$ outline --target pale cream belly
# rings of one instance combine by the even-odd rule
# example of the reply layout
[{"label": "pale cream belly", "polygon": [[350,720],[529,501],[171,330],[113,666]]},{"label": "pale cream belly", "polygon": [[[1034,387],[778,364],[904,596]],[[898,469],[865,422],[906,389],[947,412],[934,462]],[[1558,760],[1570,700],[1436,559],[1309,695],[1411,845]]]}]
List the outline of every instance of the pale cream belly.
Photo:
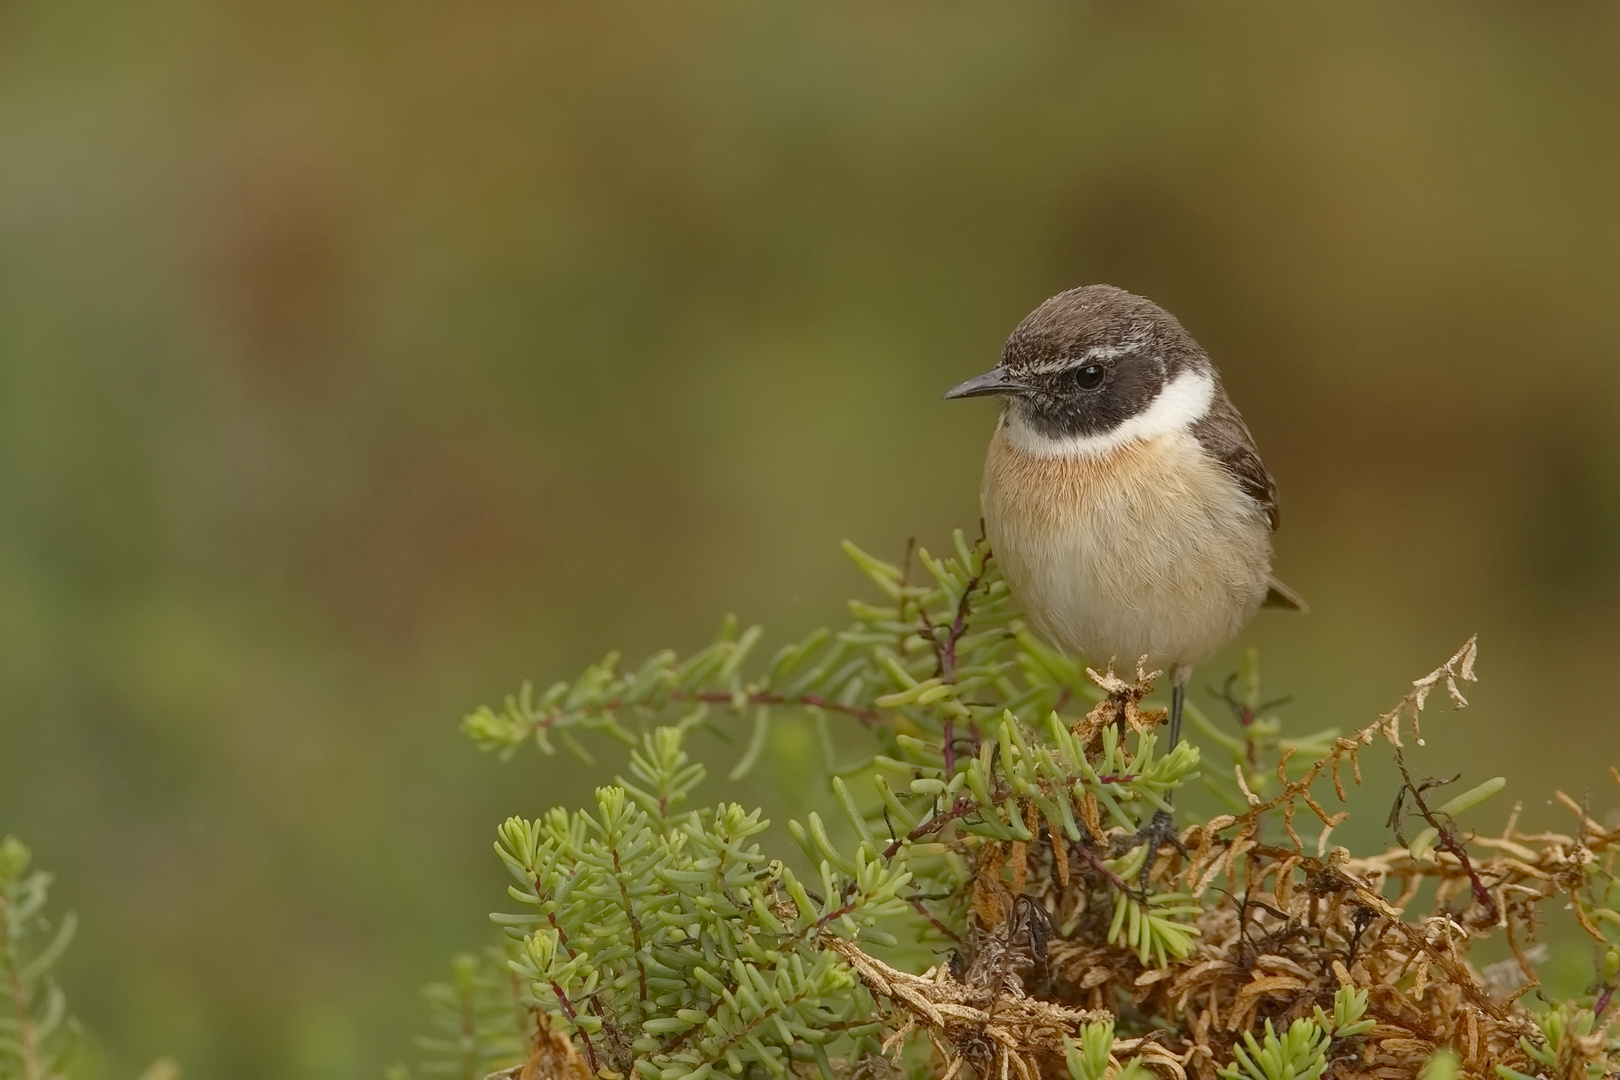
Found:
[{"label": "pale cream belly", "polygon": [[1101,665],[1111,658],[1126,667],[1145,654],[1153,665],[1193,665],[1206,659],[1228,641],[1259,608],[1268,590],[1271,553],[1270,525],[1262,511],[1200,448],[1190,433],[1178,433],[1128,445],[1103,457],[1042,457],[1012,448],[998,430],[991,444],[981,493],[988,535],[1000,566],[1035,633],[1060,649]]}]

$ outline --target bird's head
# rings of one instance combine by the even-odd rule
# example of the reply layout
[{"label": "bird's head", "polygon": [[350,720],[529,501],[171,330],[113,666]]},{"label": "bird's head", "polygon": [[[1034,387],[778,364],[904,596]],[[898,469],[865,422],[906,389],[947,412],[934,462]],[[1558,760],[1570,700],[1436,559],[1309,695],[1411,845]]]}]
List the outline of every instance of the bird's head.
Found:
[{"label": "bird's head", "polygon": [[945,394],[948,399],[992,395],[1005,398],[1008,432],[1040,446],[1094,449],[1187,426],[1205,414],[1217,387],[1217,374],[1205,353],[1176,319],[1153,302],[1109,285],[1091,285],[1064,292],[1047,300],[1021,322],[1008,339],[998,366],[985,374],[962,383]]}]

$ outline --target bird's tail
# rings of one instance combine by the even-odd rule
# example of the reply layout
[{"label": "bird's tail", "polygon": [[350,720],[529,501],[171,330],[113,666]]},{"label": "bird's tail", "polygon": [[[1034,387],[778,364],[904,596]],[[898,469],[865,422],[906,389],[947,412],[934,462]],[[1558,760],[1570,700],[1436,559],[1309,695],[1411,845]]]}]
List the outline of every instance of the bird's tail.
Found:
[{"label": "bird's tail", "polygon": [[1274,578],[1270,578],[1268,592],[1263,602],[1263,607],[1288,609],[1304,613],[1309,611],[1309,606],[1298,593]]}]

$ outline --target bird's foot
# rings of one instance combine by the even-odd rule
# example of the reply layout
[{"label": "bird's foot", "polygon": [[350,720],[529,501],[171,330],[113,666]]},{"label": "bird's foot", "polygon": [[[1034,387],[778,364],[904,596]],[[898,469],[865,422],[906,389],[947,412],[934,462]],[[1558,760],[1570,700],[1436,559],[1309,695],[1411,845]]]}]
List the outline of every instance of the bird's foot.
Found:
[{"label": "bird's foot", "polygon": [[1138,878],[1139,889],[1145,896],[1151,874],[1157,863],[1161,848],[1167,844],[1173,847],[1184,857],[1188,857],[1188,851],[1175,827],[1173,816],[1169,811],[1161,810],[1156,812],[1151,820],[1132,836],[1124,837],[1116,842],[1116,854],[1122,854],[1144,846],[1148,849]]}]

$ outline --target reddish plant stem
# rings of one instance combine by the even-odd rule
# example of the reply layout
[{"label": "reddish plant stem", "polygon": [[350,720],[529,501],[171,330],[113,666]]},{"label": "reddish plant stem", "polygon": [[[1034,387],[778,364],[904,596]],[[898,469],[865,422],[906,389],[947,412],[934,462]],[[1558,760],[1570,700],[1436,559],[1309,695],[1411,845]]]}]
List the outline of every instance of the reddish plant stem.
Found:
[{"label": "reddish plant stem", "polygon": [[[919,610],[919,617],[925,633],[934,644],[937,660],[937,677],[948,683],[954,683],[956,678],[957,646],[966,629],[973,595],[982,585],[983,570],[969,578],[958,602],[953,620],[947,631],[945,643],[940,644],[935,627],[925,611]],[[947,778],[953,775],[956,757],[954,742],[954,717],[949,716],[943,721],[943,740],[944,771]]]},{"label": "reddish plant stem", "polygon": [[928,911],[922,900],[913,898],[911,903],[915,910],[920,914],[932,925],[943,934],[960,945],[962,941],[961,937],[935,916]]},{"label": "reddish plant stem", "polygon": [[1102,859],[1083,844],[1074,845],[1082,858],[1096,871],[1101,875],[1115,888],[1121,892],[1131,895],[1131,890],[1126,882],[1106,866]]},{"label": "reddish plant stem", "polygon": [[1398,746],[1393,754],[1409,793],[1416,804],[1421,817],[1437,834],[1437,845],[1457,859],[1462,870],[1469,879],[1472,897],[1484,910],[1487,923],[1494,924],[1499,916],[1498,905],[1486,886],[1463,846],[1457,839],[1454,831],[1431,810],[1422,796],[1421,787],[1413,781]]},{"label": "reddish plant stem", "polygon": [[26,1080],[37,1080],[41,1072],[33,1022],[28,1011],[28,997],[19,968],[19,958],[14,951],[14,945],[7,930],[12,916],[8,899],[0,894],[0,957],[4,957],[7,981],[16,1017],[17,1044]]},{"label": "reddish plant stem", "polygon": [[578,1032],[584,1044],[585,1053],[592,1075],[597,1075],[598,1067],[594,1046],[588,1034],[578,1026],[576,1012],[566,993],[557,982],[552,981],[550,985],[564,1013]]},{"label": "reddish plant stem", "polygon": [[840,907],[820,917],[808,930],[806,936],[812,936],[838,919],[853,912],[858,905],[857,900],[851,900]]},{"label": "reddish plant stem", "polygon": [[966,628],[973,595],[982,584],[983,571],[970,577],[959,601],[954,618],[948,632],[946,642],[940,653],[940,675],[946,682],[954,682],[956,673],[956,647]]},{"label": "reddish plant stem", "polygon": [[39,1076],[39,1063],[34,1040],[34,1029],[32,1021],[27,1010],[27,995],[19,974],[14,968],[7,971],[9,985],[18,1022],[18,1045],[26,1080],[36,1080]]},{"label": "reddish plant stem", "polygon": [[1493,924],[1497,921],[1499,912],[1495,899],[1489,892],[1478,872],[1473,866],[1465,849],[1456,839],[1453,831],[1442,825],[1436,825],[1425,811],[1425,817],[1439,833],[1438,843],[1441,848],[1456,857],[1469,880],[1473,897],[1485,910],[1487,924]]},{"label": "reddish plant stem", "polygon": [[892,838],[890,843],[881,854],[884,859],[891,859],[898,853],[905,842],[918,840],[941,830],[946,824],[979,808],[979,804],[971,798],[959,797],[948,811],[935,814],[902,837]]},{"label": "reddish plant stem", "polygon": [[[594,1077],[598,1068],[594,1046],[587,1032],[577,1026],[575,1009],[558,982],[552,981],[551,986],[565,1014],[574,1025],[584,1044],[587,1059]],[[567,933],[558,921],[554,912],[548,912],[548,920],[558,936],[558,941],[572,961],[577,955],[569,944]],[[541,895],[538,878],[532,878],[537,895]]]},{"label": "reddish plant stem", "polygon": [[[810,707],[853,717],[866,726],[872,726],[882,720],[882,714],[877,710],[828,701],[819,695],[810,694],[788,697],[778,694],[760,692],[745,695],[742,703],[750,705],[784,705]],[[731,704],[737,700],[736,695],[721,691],[695,692],[673,691],[667,700],[711,704]],[[571,713],[567,711],[555,711],[534,721],[536,730],[550,730]],[[625,701],[616,699],[601,705],[598,711],[613,712],[625,707]]]},{"label": "reddish plant stem", "polygon": [[612,852],[615,875],[629,924],[632,931],[632,940],[639,979],[639,1000],[644,1003],[647,999],[647,979],[645,966],[641,954],[643,946],[640,923],[635,913],[633,905],[622,879],[622,869],[619,852],[615,846]]},{"label": "reddish plant stem", "polygon": [[[853,717],[868,727],[881,721],[880,711],[828,701],[819,695],[802,695],[792,698],[770,693],[756,693],[748,695],[747,702],[754,705],[797,705],[816,708]],[[729,703],[734,700],[734,695],[722,692],[707,692],[695,694],[677,693],[671,697],[676,700],[692,700],[708,703]]]}]

